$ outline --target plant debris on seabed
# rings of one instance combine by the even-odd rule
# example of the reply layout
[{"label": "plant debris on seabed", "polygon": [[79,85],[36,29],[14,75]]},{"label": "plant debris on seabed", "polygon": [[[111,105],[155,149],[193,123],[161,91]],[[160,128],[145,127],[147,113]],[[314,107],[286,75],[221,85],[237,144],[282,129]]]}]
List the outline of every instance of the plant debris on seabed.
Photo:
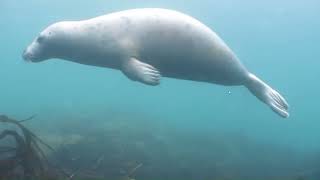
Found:
[{"label": "plant debris on seabed", "polygon": [[[105,177],[94,171],[99,168],[104,160],[104,155],[100,156],[85,168],[79,168],[71,170],[62,168],[52,164],[48,159],[44,150],[44,148],[48,149],[53,152],[50,154],[59,154],[60,150],[56,151],[50,146],[44,142],[21,123],[33,119],[34,116],[20,121],[9,118],[4,115],[0,115],[0,124],[12,125],[16,127],[15,129],[6,129],[0,128],[0,180],[50,180],[63,179],[61,180],[86,179],[102,179]],[[143,165],[139,163],[132,166],[122,174],[121,180],[133,180],[131,177],[137,169],[138,169]],[[10,138],[15,142],[8,145],[4,142]]]},{"label": "plant debris on seabed", "polygon": [[24,120],[19,121],[11,119],[4,115],[0,115],[0,123],[13,125],[16,127],[14,130],[10,129],[3,129],[0,133],[0,140],[3,141],[11,137],[14,141],[14,145],[3,145],[4,143],[0,144],[0,180],[17,179],[38,179],[47,176],[48,170],[48,162],[46,157],[41,147],[46,147],[52,149],[51,147],[46,144],[34,134],[20,123],[33,119],[34,116]]}]

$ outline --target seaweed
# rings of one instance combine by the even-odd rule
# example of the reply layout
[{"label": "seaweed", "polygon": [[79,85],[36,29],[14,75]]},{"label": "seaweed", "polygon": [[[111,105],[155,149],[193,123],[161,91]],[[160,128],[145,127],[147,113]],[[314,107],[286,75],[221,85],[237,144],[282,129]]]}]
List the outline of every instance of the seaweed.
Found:
[{"label": "seaweed", "polygon": [[19,134],[17,130],[11,130],[7,129],[3,130],[0,134],[0,140],[11,136],[15,141],[16,147],[4,146],[0,147],[0,154],[9,153],[14,155],[7,157],[0,160],[0,179],[42,179],[48,175],[48,171],[49,163],[47,158],[42,148],[40,147],[45,147],[53,151],[55,150],[44,142],[32,132],[21,123],[31,120],[36,116],[32,116],[26,119],[18,121],[19,120],[12,119],[4,115],[0,115],[0,123],[7,123],[15,125],[23,133]]}]

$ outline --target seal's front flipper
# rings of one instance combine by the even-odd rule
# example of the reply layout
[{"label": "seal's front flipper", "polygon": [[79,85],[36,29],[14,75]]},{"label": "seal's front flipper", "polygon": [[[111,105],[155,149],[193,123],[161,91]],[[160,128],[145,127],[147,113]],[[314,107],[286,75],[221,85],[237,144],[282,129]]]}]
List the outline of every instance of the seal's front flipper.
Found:
[{"label": "seal's front flipper", "polygon": [[154,86],[159,84],[161,76],[159,71],[154,67],[150,65],[140,61],[137,59],[133,57],[128,60],[123,62],[122,67],[122,72],[130,79],[134,81],[138,81],[148,85],[152,85]]},{"label": "seal's front flipper", "polygon": [[263,102],[267,104],[272,110],[282,117],[287,118],[289,115],[289,111],[288,113],[289,106],[285,99],[279,93],[254,75],[250,73],[248,77],[248,80],[246,84],[245,84],[248,89],[259,99]]}]

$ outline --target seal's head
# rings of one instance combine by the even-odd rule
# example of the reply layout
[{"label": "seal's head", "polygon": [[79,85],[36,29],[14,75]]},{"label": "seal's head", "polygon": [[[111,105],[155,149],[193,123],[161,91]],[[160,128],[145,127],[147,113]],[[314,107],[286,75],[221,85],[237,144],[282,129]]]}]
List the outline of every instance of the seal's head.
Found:
[{"label": "seal's head", "polygon": [[56,23],[52,25],[51,25],[41,32],[33,41],[24,51],[22,55],[23,59],[27,61],[36,62],[40,62],[51,58],[55,58],[59,56],[59,52],[64,48],[63,42],[61,42],[61,39],[65,36],[66,36],[65,32],[66,32],[65,28],[66,24],[62,22],[58,23]]}]

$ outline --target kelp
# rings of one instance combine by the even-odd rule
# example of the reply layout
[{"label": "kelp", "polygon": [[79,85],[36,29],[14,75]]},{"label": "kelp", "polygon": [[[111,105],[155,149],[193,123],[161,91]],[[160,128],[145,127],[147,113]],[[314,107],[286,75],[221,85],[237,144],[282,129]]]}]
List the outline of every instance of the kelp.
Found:
[{"label": "kelp", "polygon": [[[36,116],[32,116],[26,119],[18,121],[19,120],[12,119],[4,115],[0,115],[0,123],[6,123],[15,125],[18,129],[14,130],[4,129],[0,134],[0,140],[2,140],[6,137],[12,137],[16,143],[15,147],[4,146],[0,146],[0,154],[9,153],[14,155],[7,157],[0,160],[0,179],[40,179],[47,176],[49,163],[47,158],[42,148],[45,147],[49,149],[54,151],[54,149],[44,142],[31,131],[21,123],[31,120]],[[22,133],[19,135],[19,129]]]}]

